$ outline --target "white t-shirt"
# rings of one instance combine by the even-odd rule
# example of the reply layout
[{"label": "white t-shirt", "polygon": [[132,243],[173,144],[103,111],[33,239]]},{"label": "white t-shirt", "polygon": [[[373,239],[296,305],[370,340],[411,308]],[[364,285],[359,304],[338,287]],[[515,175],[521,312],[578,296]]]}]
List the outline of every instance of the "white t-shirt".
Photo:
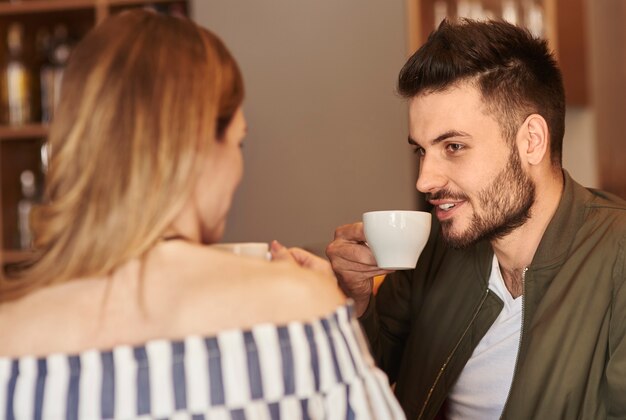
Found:
[{"label": "white t-shirt", "polygon": [[513,298],[504,283],[497,260],[494,254],[492,270],[489,280],[489,288],[504,302],[504,306],[498,317],[477,346],[448,397],[448,409],[447,418],[454,420],[468,420],[475,419],[480,420],[499,419],[508,395],[512,381],[519,345],[522,316],[522,297]]}]

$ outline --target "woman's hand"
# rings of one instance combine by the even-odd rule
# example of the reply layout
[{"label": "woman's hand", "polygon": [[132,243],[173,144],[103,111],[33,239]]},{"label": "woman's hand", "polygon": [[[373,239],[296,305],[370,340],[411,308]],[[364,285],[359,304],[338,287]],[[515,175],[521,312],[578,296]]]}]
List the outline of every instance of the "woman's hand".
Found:
[{"label": "woman's hand", "polygon": [[272,256],[272,260],[281,261],[292,261],[302,267],[316,271],[326,275],[335,277],[331,266],[329,262],[301,248],[295,247],[287,248],[277,241],[275,240],[270,243],[270,249]]}]

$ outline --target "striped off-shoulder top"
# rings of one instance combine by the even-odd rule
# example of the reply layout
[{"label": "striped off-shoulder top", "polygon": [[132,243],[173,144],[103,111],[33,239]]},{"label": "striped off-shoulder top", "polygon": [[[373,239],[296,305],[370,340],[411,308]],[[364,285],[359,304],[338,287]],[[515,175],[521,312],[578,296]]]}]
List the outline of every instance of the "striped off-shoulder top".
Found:
[{"label": "striped off-shoulder top", "polygon": [[404,416],[389,387],[386,376],[376,368],[350,302],[327,316],[311,322],[292,322],[286,325],[260,324],[248,330],[227,330],[210,337],[190,336],[178,341],[154,340],[138,346],[118,346],[109,350],[92,350],[74,354],[54,354],[44,357],[0,358],[0,419],[131,419],[136,418],[181,419],[400,419]]}]

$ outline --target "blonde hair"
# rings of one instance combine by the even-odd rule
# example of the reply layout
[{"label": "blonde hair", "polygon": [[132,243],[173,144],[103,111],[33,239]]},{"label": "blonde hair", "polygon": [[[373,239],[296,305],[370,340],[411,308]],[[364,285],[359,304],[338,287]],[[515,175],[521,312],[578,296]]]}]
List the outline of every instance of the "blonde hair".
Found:
[{"label": "blonde hair", "polygon": [[13,300],[41,287],[83,277],[106,275],[124,262],[142,255],[158,241],[191,192],[201,161],[243,100],[243,83],[237,64],[219,38],[190,21],[136,9],[113,16],[89,33],[74,50],[65,73],[60,104],[50,131],[51,158],[46,187],[46,203],[37,210],[33,219],[38,257],[30,267],[0,283],[0,301]]}]

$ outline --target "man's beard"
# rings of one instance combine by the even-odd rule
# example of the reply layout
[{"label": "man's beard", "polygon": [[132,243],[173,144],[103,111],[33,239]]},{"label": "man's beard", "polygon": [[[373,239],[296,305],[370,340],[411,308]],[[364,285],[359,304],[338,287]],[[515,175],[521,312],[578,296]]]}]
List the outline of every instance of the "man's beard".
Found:
[{"label": "man's beard", "polygon": [[[441,222],[444,241],[451,247],[457,249],[465,248],[483,240],[489,241],[502,238],[524,224],[531,216],[530,210],[535,201],[536,190],[535,185],[528,175],[523,171],[520,159],[513,148],[506,167],[498,174],[492,183],[478,193],[477,198],[483,214],[479,214],[475,211],[469,227],[463,232],[453,234],[452,229],[453,220],[445,220]],[[446,192],[438,192],[436,197],[459,199],[467,199],[466,195],[452,194],[446,194]]]}]

